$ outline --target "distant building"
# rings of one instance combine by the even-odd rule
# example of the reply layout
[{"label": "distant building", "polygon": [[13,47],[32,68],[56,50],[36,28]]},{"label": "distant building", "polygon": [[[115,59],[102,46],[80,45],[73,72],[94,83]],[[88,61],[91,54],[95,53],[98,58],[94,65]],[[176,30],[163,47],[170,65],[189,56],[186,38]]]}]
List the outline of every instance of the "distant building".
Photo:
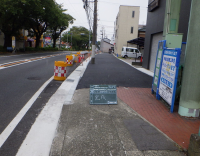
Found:
[{"label": "distant building", "polygon": [[100,49],[100,51],[105,52],[109,52],[109,49],[114,46],[114,45],[110,43],[110,39],[105,38],[101,40]]},{"label": "distant building", "polygon": [[[118,14],[116,18],[115,25],[115,36],[114,51],[115,53],[120,55],[123,46],[127,46],[127,41],[134,39],[138,37],[138,31],[139,17],[139,13],[140,7],[138,6],[122,6],[122,4],[119,8],[119,10]],[[138,45],[132,45],[135,47]]]}]

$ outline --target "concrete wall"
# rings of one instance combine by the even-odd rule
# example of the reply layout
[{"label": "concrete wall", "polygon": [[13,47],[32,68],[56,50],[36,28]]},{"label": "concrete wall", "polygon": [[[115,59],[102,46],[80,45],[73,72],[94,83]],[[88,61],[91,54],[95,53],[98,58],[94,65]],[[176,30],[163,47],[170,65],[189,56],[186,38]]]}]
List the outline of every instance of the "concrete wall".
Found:
[{"label": "concrete wall", "polygon": [[[117,17],[116,26],[115,44],[114,48],[115,53],[121,54],[121,51],[123,46],[127,46],[127,41],[132,39],[137,38],[138,34],[139,15],[139,11],[140,7],[134,6],[120,6],[119,8],[119,12]],[[132,11],[135,11],[135,13],[134,17],[132,17]],[[131,33],[131,27],[133,27],[133,33]]]},{"label": "concrete wall", "polygon": [[142,67],[149,69],[150,54],[151,48],[151,42],[153,34],[155,34],[159,33],[163,31],[164,22],[165,8],[166,4],[166,0],[160,0],[160,6],[152,12],[148,12],[147,17],[146,29],[145,40],[144,52],[143,63]]},{"label": "concrete wall", "polygon": [[183,42],[186,42],[187,40],[188,27],[190,14],[191,2],[193,0],[186,0],[188,1],[182,0],[181,4],[180,17],[179,21],[180,23],[178,28],[178,32],[181,33],[183,33]]},{"label": "concrete wall", "polygon": [[100,51],[105,52],[109,52],[109,49],[114,46],[110,44],[106,42],[105,43],[102,39],[101,41],[100,47]]}]

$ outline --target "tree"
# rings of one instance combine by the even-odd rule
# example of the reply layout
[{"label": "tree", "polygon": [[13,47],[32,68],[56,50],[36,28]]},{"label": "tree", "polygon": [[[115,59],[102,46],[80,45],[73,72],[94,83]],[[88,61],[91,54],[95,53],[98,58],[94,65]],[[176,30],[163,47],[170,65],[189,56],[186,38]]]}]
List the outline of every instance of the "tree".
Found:
[{"label": "tree", "polygon": [[68,14],[66,14],[63,12],[67,10],[62,9],[62,5],[56,4],[54,10],[54,14],[52,15],[49,29],[52,31],[53,45],[54,49],[55,48],[56,40],[61,34],[63,30],[64,31],[69,25],[69,23],[72,24],[75,19],[70,15]]},{"label": "tree", "polygon": [[25,15],[24,11],[27,3],[25,0],[1,0],[0,9],[0,28],[3,33],[4,33],[5,37],[4,43],[4,47],[8,47],[12,46],[12,41],[11,37],[19,34],[19,30],[23,28],[23,24],[25,21]]},{"label": "tree", "polygon": [[[68,33],[69,33],[68,36],[69,38],[72,34],[72,43],[74,44],[72,44],[74,49],[77,50],[86,49],[86,46],[88,50],[89,46],[89,30],[84,27],[79,27],[73,26],[75,27],[72,27]],[[67,32],[63,35],[62,39],[65,43],[67,40]]]},{"label": "tree", "polygon": [[54,13],[54,9],[55,5],[56,5],[54,0],[29,0],[28,6],[26,8],[27,13],[28,11],[27,22],[27,26],[28,28],[32,28],[36,37],[36,43],[35,47],[37,48],[39,45],[41,36],[47,29],[49,25],[50,27],[51,17]]}]

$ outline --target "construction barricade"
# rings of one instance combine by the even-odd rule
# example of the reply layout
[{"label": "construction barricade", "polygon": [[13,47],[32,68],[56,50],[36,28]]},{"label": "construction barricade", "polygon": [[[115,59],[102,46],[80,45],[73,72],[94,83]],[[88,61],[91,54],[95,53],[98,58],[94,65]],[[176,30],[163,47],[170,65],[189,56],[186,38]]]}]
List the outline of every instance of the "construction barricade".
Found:
[{"label": "construction barricade", "polygon": [[67,68],[67,63],[63,61],[55,61],[54,68],[54,80],[58,80],[62,81],[66,79],[66,75],[67,71],[66,66]]},{"label": "construction barricade", "polygon": [[67,67],[68,66],[72,66],[73,64],[73,56],[71,56],[67,55],[66,58]]},{"label": "construction barricade", "polygon": [[81,59],[84,59],[84,54],[79,55],[81,56]]},{"label": "construction barricade", "polygon": [[75,56],[74,62],[77,63],[78,61],[78,54],[73,55]]}]

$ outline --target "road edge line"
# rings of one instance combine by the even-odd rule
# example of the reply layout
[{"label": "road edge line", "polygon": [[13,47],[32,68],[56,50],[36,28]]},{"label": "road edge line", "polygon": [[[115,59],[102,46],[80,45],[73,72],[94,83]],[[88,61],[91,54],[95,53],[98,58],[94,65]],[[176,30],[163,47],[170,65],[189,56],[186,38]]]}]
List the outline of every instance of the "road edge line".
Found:
[{"label": "road edge line", "polygon": [[[40,155],[45,156],[49,156],[51,148],[52,143],[55,136],[59,120],[65,100],[66,100],[66,96],[71,88],[71,87],[67,88],[67,84],[69,84],[66,80],[71,77],[73,76],[73,74],[77,68],[83,68],[83,66],[79,65],[66,79],[48,101],[43,109],[36,119],[36,120],[32,126],[23,142],[17,152],[16,156],[26,156],[28,155],[33,156]],[[90,58],[87,58],[82,64],[87,63],[86,68],[90,61]],[[79,75],[78,82],[79,82],[82,75]]]},{"label": "road edge line", "polygon": [[1,134],[0,137],[0,149],[1,147],[13,131],[24,116],[36,100],[41,93],[46,87],[53,79],[53,76],[45,82],[38,90],[31,98],[18,113],[4,130]]}]

